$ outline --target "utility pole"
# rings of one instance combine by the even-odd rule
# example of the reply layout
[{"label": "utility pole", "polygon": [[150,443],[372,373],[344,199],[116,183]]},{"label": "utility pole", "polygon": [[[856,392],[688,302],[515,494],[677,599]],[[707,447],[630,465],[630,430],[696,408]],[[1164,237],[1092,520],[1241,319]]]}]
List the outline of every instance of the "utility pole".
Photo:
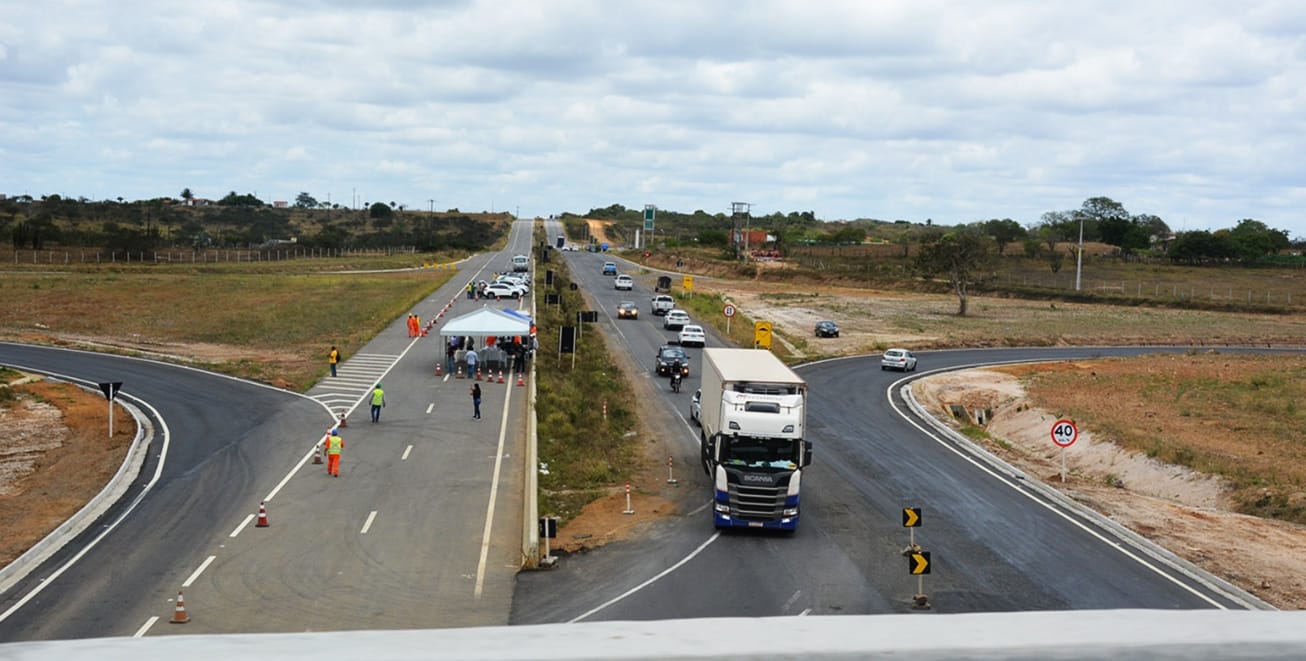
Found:
[{"label": "utility pole", "polygon": [[1080,292],[1081,286],[1082,262],[1083,249],[1083,238],[1084,218],[1081,212],[1079,220],[1079,237],[1077,253],[1077,261],[1075,285],[1075,290]]},{"label": "utility pole", "polygon": [[433,209],[435,200],[432,198],[433,199],[428,199],[429,207],[429,212],[432,216],[433,214]]}]

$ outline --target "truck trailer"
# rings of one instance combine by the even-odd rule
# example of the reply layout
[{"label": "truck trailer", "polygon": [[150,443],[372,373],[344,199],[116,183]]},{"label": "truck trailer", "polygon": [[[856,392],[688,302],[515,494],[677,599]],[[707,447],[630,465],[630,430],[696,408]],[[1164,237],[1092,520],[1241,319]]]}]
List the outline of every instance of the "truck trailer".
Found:
[{"label": "truck trailer", "polygon": [[795,531],[798,523],[802,469],[811,464],[812,444],[805,437],[806,382],[768,350],[760,349],[706,348],[704,355],[700,400],[701,454],[703,467],[714,484],[713,517],[716,528],[744,527]]}]

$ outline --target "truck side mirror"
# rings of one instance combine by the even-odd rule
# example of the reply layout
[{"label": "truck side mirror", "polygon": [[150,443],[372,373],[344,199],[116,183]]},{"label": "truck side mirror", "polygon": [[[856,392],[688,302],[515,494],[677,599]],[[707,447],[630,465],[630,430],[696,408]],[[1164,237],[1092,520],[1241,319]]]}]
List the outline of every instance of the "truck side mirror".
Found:
[{"label": "truck side mirror", "polygon": [[812,460],[813,446],[811,441],[804,441],[803,461],[802,466],[805,467],[811,464]]}]

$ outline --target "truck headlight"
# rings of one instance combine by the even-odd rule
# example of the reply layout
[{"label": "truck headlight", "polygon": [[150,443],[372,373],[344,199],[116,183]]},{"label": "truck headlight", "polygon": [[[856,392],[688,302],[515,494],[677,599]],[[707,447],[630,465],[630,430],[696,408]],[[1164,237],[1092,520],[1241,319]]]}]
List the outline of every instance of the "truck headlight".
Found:
[{"label": "truck headlight", "polygon": [[715,503],[714,506],[715,511],[722,514],[730,514],[730,506],[725,503]]},{"label": "truck headlight", "polygon": [[728,427],[729,425],[729,429],[734,430],[739,430],[741,429],[738,423],[734,421],[730,421]]},{"label": "truck headlight", "polygon": [[797,506],[792,508],[784,508],[782,512],[784,517],[794,517],[798,516],[798,510]]},{"label": "truck headlight", "polygon": [[787,425],[783,428],[782,433],[793,433],[794,431],[794,425],[790,424],[791,425]]}]

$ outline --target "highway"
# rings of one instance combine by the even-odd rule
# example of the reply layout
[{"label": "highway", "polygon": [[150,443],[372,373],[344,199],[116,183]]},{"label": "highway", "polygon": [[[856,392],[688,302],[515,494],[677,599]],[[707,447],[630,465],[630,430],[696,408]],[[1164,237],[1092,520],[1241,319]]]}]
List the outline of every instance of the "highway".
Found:
[{"label": "highway", "polygon": [[[432,374],[443,353],[439,337],[408,338],[401,318],[344,362],[336,379],[326,378],[305,395],[196,370],[147,360],[0,343],[0,364],[95,381],[124,381],[123,394],[144,403],[154,432],[149,460],[132,492],[116,509],[0,597],[0,641],[174,634],[428,628],[585,621],[910,612],[917,579],[909,575],[901,508],[921,507],[925,517],[915,539],[932,553],[932,573],[923,580],[934,613],[1106,609],[1256,609],[1263,604],[1034,487],[921,421],[907,409],[896,386],[905,376],[878,370],[878,357],[847,358],[798,367],[812,389],[808,424],[816,458],[804,481],[802,524],[795,535],[715,534],[710,522],[708,480],[697,467],[698,431],[687,420],[688,400],[699,384],[701,351],[691,348],[692,372],[679,395],[651,375],[654,350],[673,336],[647,309],[654,276],[609,255],[557,251],[597,306],[601,324],[636,364],[636,388],[648,426],[661,430],[679,465],[681,514],[658,522],[648,535],[563,561],[554,570],[520,573],[525,389],[487,384],[482,422],[472,422],[466,382]],[[1142,354],[1160,349],[1055,348],[922,352],[920,373],[981,363]],[[528,252],[530,223],[518,221],[503,252],[470,258],[456,277],[415,309],[426,320],[452,300],[452,316],[481,306],[459,295],[467,280],[507,267],[508,256]],[[340,479],[311,463],[312,447],[343,405],[352,406]],[[636,277],[635,292],[615,291],[599,265],[610,258]],[[384,382],[387,402],[380,425],[368,423],[364,397],[376,381]],[[169,626],[177,591],[184,586],[190,624]],[[641,319],[616,321],[616,303],[625,299],[640,303]],[[271,525],[262,529],[251,523],[261,501],[267,503]],[[721,346],[721,338],[707,325],[709,346]],[[549,222],[550,243],[560,226]]]},{"label": "highway", "polygon": [[[834,360],[798,367],[812,391],[807,428],[815,445],[814,465],[804,474],[803,518],[796,535],[715,534],[707,507],[711,489],[702,470],[685,471],[686,514],[663,522],[646,538],[615,543],[582,558],[564,559],[554,572],[525,574],[519,580],[513,623],[746,616],[911,613],[917,583],[902,552],[910,540],[901,520],[903,507],[923,508],[923,526],[915,530],[916,542],[932,553],[931,572],[922,582],[932,610],[944,613],[1135,608],[1176,609],[1261,609],[1267,605],[1065,500],[1051,496],[1012,470],[977,457],[972,445],[938,432],[907,409],[897,386],[926,372],[986,363],[1136,355],[1184,348],[1053,348],[922,352],[920,372],[909,375],[880,371],[877,356]],[[621,272],[638,274],[639,267],[608,255],[565,252],[575,278],[595,297],[603,327],[612,331],[641,366],[637,379],[647,379],[645,414],[656,417],[650,426],[665,430],[678,464],[695,465],[699,431],[688,422],[688,396],[698,388],[702,354],[691,348],[691,375],[677,396],[651,374],[655,347],[674,336],[646,312],[655,274],[636,275],[636,292],[616,292],[599,268],[603,260],[616,260]],[[619,300],[640,302],[641,321],[613,319]],[[721,346],[721,339],[708,326],[709,346]]]},{"label": "highway", "polygon": [[[144,402],[154,417],[149,462],[122,504],[0,597],[0,641],[173,634],[453,627],[507,623],[516,572],[521,564],[524,387],[484,384],[483,421],[472,421],[467,382],[434,375],[434,365],[445,356],[440,337],[408,338],[404,319],[399,319],[340,365],[338,378],[326,377],[304,395],[206,372],[142,359],[0,343],[0,364],[95,381],[123,381],[121,396]],[[460,294],[467,280],[507,269],[508,256],[530,252],[530,222],[517,222],[504,253],[477,256],[460,265],[459,275],[414,309],[426,321],[453,300],[447,319],[481,307]],[[346,442],[339,479],[311,462],[312,450],[343,406],[355,407],[342,434]],[[380,424],[370,424],[365,398],[380,380],[387,396]],[[190,623],[173,627],[174,599],[183,587]],[[269,526],[258,528],[254,518],[261,502],[266,502]],[[120,522],[119,517],[138,498],[140,503]],[[160,462],[159,478],[144,491]]]}]

